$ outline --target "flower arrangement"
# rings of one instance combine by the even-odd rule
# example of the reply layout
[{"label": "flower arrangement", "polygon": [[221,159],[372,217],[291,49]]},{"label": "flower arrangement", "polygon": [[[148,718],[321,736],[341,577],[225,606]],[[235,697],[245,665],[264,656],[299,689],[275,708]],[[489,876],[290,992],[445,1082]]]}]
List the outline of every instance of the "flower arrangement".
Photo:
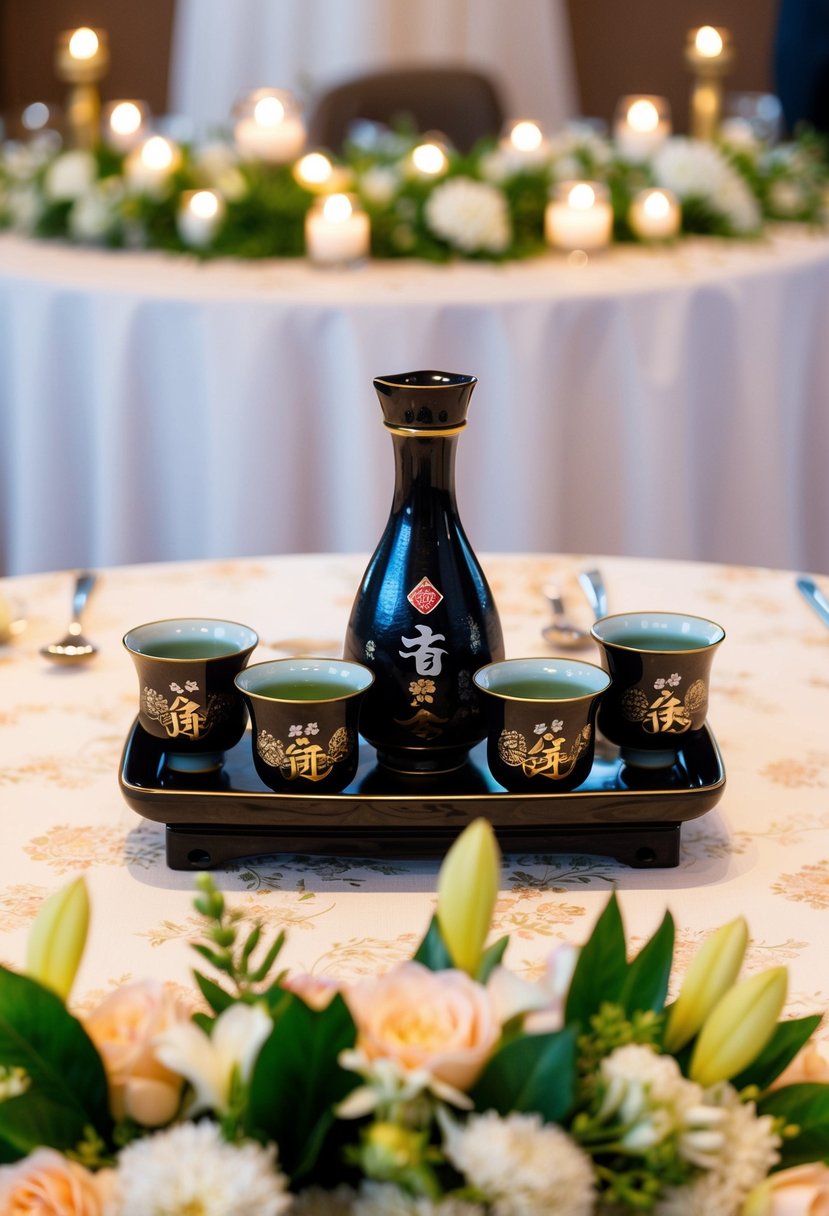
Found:
[{"label": "flower arrangement", "polygon": [[[555,183],[586,177],[609,186],[614,211],[614,239],[624,242],[638,239],[628,220],[632,200],[644,187],[661,186],[676,192],[682,207],[682,233],[730,237],[759,235],[766,221],[824,224],[829,206],[829,159],[820,136],[805,132],[793,143],[772,146],[726,127],[717,144],[672,137],[645,161],[628,160],[613,142],[578,124],[543,145],[542,153],[524,156],[494,140],[483,141],[466,156],[448,148],[442,170],[431,175],[418,172],[411,159],[420,138],[413,132],[374,132],[369,143],[348,145],[337,168],[338,187],[351,189],[371,218],[372,254],[377,257],[517,259],[544,251],[544,211]],[[64,150],[38,138],[24,144],[6,143],[0,150],[0,224],[37,237],[55,237],[83,244],[195,251],[201,256],[283,257],[304,255],[304,220],[317,190],[295,173],[295,167],[242,158],[228,142],[171,149],[168,173],[146,173],[137,157],[103,145],[94,150]],[[179,221],[184,193],[197,189],[217,191],[216,228],[196,245]]]},{"label": "flower arrangement", "polygon": [[478,819],[455,840],[440,869],[436,912],[413,958],[378,977],[346,986],[275,971],[284,935],[266,943],[260,924],[247,931],[208,876],[200,876],[195,904],[205,928],[194,948],[204,969],[194,972],[202,1007],[194,1012],[171,985],[136,983],[117,989],[86,1017],[75,1017],[65,1005],[86,938],[89,901],[81,878],[45,902],[31,931],[25,974],[0,968],[0,1213],[51,1216],[274,1216],[282,1213],[372,1216],[588,1216],[592,1213],[648,1212],[671,1216],[814,1216],[829,1204],[829,1067],[809,1040],[821,1018],[779,1019],[786,998],[786,970],[779,966],[739,981],[748,934],[741,917],[710,935],[692,961],[674,1001],[667,1003],[675,931],[669,914],[636,957],[629,959],[618,901],[611,897],[584,946],[558,948],[540,981],[528,984],[503,966],[507,938],[486,945],[499,883],[499,856],[490,825]]}]

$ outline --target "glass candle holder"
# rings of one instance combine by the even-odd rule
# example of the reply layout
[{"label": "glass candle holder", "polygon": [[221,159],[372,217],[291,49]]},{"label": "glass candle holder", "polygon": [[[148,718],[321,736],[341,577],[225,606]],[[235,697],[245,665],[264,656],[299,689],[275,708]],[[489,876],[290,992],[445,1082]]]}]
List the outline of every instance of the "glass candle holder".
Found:
[{"label": "glass candle holder", "polygon": [[666,98],[654,95],[625,95],[619,99],[615,112],[613,126],[613,137],[620,155],[630,161],[641,162],[649,158],[672,133],[670,104]]},{"label": "glass candle holder", "polygon": [[109,102],[104,108],[102,118],[102,138],[108,146],[118,151],[127,152],[143,142],[148,137],[150,111],[146,102],[138,100],[126,99]]},{"label": "glass candle holder", "polygon": [[306,132],[299,104],[288,90],[260,88],[241,100],[234,109],[234,143],[241,158],[261,160],[273,164],[285,164],[294,161],[303,151],[306,140]]},{"label": "glass candle holder", "polygon": [[410,176],[431,179],[435,179],[444,175],[449,167],[448,145],[445,139],[440,133],[430,132],[412,149],[407,160],[407,171]]},{"label": "glass candle holder", "polygon": [[681,222],[681,208],[677,196],[672,192],[663,188],[649,188],[640,192],[634,197],[629,210],[628,220],[632,231],[639,239],[646,241],[658,241],[672,239],[678,234]]},{"label": "glass candle holder", "polygon": [[128,186],[134,192],[158,196],[164,193],[168,185],[169,179],[181,162],[181,153],[176,144],[160,135],[152,135],[137,146],[130,152],[125,163],[125,174]]},{"label": "glass candle holder", "polygon": [[223,221],[226,211],[224,200],[218,191],[209,189],[199,189],[182,192],[177,218],[177,229],[183,242],[193,248],[205,248],[213,241]]},{"label": "glass candle holder", "polygon": [[328,153],[322,150],[314,150],[306,153],[295,163],[293,170],[294,179],[306,190],[312,193],[322,194],[339,193],[345,191],[351,182],[351,171],[344,166],[335,165]]},{"label": "glass candle holder", "polygon": [[721,27],[703,26],[688,31],[685,50],[685,63],[695,73],[690,105],[690,128],[693,138],[709,141],[715,137],[721,121],[723,104],[723,81],[732,66],[733,53],[729,31]]},{"label": "glass candle holder", "polygon": [[592,252],[606,248],[611,241],[613,224],[613,214],[607,187],[603,183],[583,181],[567,181],[559,184],[545,211],[545,236],[548,243],[561,250]]},{"label": "glass candle holder", "polygon": [[305,226],[306,251],[310,260],[317,265],[330,266],[344,266],[353,264],[366,258],[370,251],[370,223],[368,215],[358,205],[351,195],[337,193],[317,200],[306,215]]}]

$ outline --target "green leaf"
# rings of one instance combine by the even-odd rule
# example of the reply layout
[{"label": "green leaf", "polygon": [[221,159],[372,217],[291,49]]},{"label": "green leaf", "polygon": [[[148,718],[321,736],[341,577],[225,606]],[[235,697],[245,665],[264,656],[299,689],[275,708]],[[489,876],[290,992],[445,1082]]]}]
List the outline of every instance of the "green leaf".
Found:
[{"label": "green leaf", "polygon": [[759,1113],[783,1117],[788,1124],[796,1125],[800,1130],[796,1136],[784,1139],[780,1149],[781,1157],[779,1169],[820,1160],[829,1165],[829,1085],[817,1083],[804,1083],[784,1087],[769,1094],[760,1101],[757,1108]]},{"label": "green leaf", "polygon": [[500,965],[509,942],[509,937],[505,936],[499,939],[485,950],[481,958],[476,977],[477,981],[482,984],[486,983],[495,967]]},{"label": "green leaf", "polygon": [[628,969],[624,932],[617,898],[615,892],[610,898],[596,924],[589,940],[580,950],[567,998],[565,1009],[565,1021],[568,1025],[575,1022],[586,1028],[592,1015],[596,1013],[603,1002],[619,1002]]},{"label": "green leaf", "polygon": [[491,1058],[471,1093],[477,1109],[483,1111],[492,1109],[504,1116],[511,1111],[538,1112],[546,1122],[562,1122],[571,1108],[574,1096],[576,1052],[574,1034],[568,1028],[555,1033],[543,1034],[527,1034],[503,1044]]},{"label": "green leaf", "polygon": [[778,1077],[806,1043],[822,1020],[820,1015],[812,1015],[798,1019],[787,1019],[778,1024],[771,1039],[764,1049],[751,1065],[730,1082],[739,1091],[747,1086],[752,1085],[763,1091]]},{"label": "green leaf", "polygon": [[455,965],[442,938],[437,917],[433,915],[426,934],[414,955],[412,960],[420,963],[432,971],[438,971],[453,969]]},{"label": "green leaf", "polygon": [[101,1059],[81,1023],[71,1015],[55,994],[25,976],[0,967],[0,1067],[24,1069],[31,1082],[24,1094],[0,1103],[0,1158],[13,1161],[43,1144],[65,1151],[80,1141],[89,1124],[105,1139],[111,1131],[106,1077]]},{"label": "green leaf", "polygon": [[306,1174],[312,1168],[334,1119],[332,1108],[358,1083],[356,1077],[339,1068],[338,1054],[355,1043],[356,1031],[346,1004],[338,994],[324,1010],[313,1010],[294,994],[287,994],[289,999],[258,1057],[251,1083],[248,1117],[248,1132],[264,1133],[278,1143],[281,1165],[294,1180]]},{"label": "green leaf", "polygon": [[620,992],[619,1001],[628,1016],[638,1011],[662,1012],[667,994],[674,949],[674,923],[670,913],[666,913],[660,927],[629,966]]},{"label": "green leaf", "polygon": [[266,979],[275,961],[282,949],[286,939],[285,931],[281,931],[268,950],[259,966],[253,971],[249,973],[248,979],[253,983],[260,983]]},{"label": "green leaf", "polygon": [[199,972],[193,970],[193,975],[205,999],[213,1011],[218,1014],[234,1003],[234,997],[213,981]]}]

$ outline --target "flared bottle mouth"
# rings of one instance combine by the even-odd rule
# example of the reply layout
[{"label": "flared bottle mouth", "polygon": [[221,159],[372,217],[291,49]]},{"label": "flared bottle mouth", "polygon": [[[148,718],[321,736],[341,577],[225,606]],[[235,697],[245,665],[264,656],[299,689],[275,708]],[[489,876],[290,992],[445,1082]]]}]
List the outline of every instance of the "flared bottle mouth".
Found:
[{"label": "flared bottle mouth", "polygon": [[432,370],[421,370],[375,378],[374,383],[383,411],[385,423],[388,427],[428,431],[443,429],[454,430],[464,426],[470,397],[477,382],[476,376]]}]

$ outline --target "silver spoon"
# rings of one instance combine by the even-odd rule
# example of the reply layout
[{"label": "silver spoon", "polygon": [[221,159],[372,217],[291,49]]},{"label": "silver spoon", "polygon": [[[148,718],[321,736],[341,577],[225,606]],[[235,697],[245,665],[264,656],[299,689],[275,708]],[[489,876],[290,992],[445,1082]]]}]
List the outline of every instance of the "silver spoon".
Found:
[{"label": "silver spoon", "polygon": [[602,574],[599,570],[594,568],[589,570],[582,571],[577,578],[594,615],[597,620],[608,613],[608,597]]},{"label": "silver spoon", "polygon": [[552,584],[547,584],[542,589],[545,596],[549,602],[553,615],[553,621],[542,629],[542,635],[547,642],[555,646],[572,648],[584,645],[592,641],[589,632],[567,618],[562,599],[558,587]]},{"label": "silver spoon", "polygon": [[67,634],[61,640],[43,647],[40,652],[45,658],[58,663],[71,664],[85,661],[97,653],[97,648],[82,635],[81,628],[81,618],[89,596],[96,582],[96,575],[86,572],[77,576],[74,590],[72,606],[72,619]]}]

